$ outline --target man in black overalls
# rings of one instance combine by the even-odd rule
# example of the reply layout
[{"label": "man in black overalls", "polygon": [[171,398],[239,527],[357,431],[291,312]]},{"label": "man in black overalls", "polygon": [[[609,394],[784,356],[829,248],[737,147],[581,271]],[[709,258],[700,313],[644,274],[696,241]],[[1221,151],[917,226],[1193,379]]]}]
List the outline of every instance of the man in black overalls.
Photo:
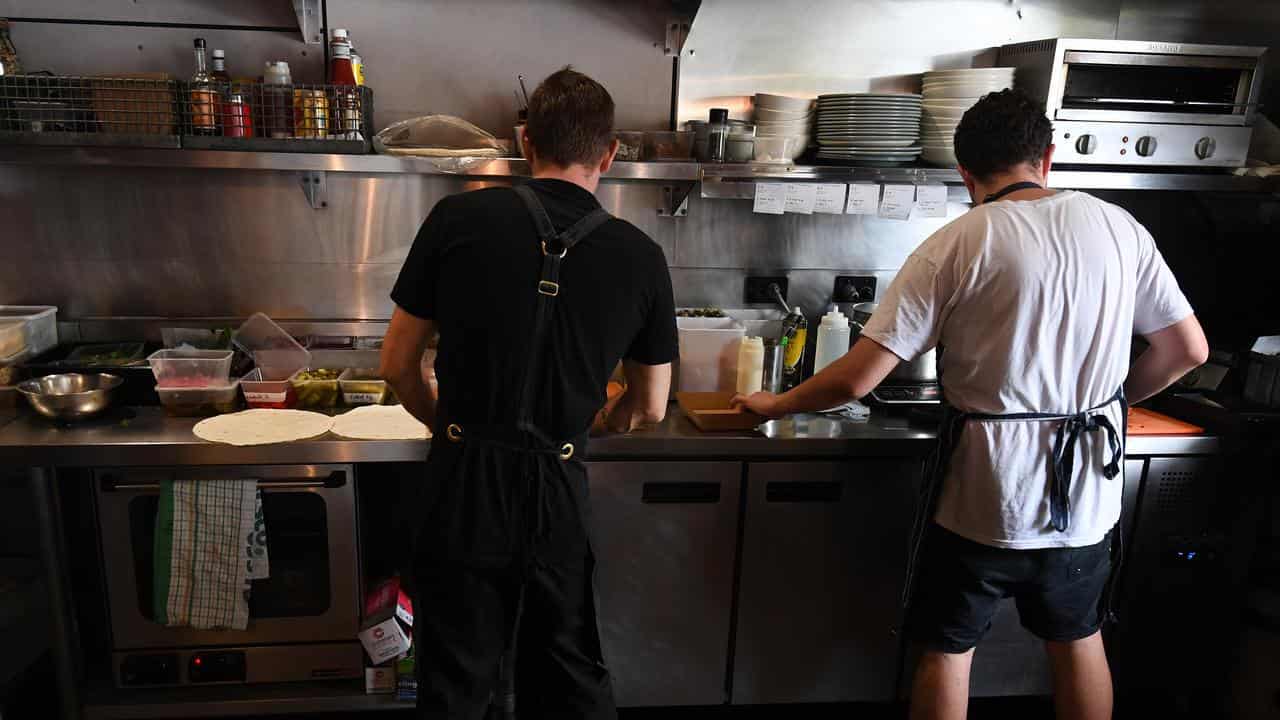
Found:
[{"label": "man in black overalls", "polygon": [[[834,407],[872,390],[902,360],[939,347],[945,413],[912,540],[906,591],[910,599],[906,630],[923,648],[912,695],[912,718],[965,718],[972,655],[1004,598],[1015,599],[1023,627],[1046,643],[1054,676],[1058,719],[1111,717],[1111,682],[1099,627],[1108,613],[1104,595],[1122,538],[1112,533],[1121,512],[1126,397],[1137,402],[1161,390],[1207,357],[1207,346],[1200,327],[1149,233],[1122,209],[1082,193],[1047,190],[1054,132],[1042,109],[1014,90],[988,95],[966,112],[954,135],[960,171],[976,207],[932,235],[908,259],[848,355],[782,397],[763,394],[737,401],[766,416]],[[1130,368],[1130,345],[1133,334],[1144,336],[1151,345]]]},{"label": "man in black overalls", "polygon": [[[548,77],[531,95],[524,147],[534,179],[516,187],[489,188],[441,199],[423,224],[391,296],[397,305],[383,348],[383,371],[407,408],[435,432],[421,498],[412,508],[417,517],[413,568],[419,711],[423,718],[482,718],[499,688],[499,666],[515,672],[515,701],[521,718],[614,718],[616,714],[596,624],[584,449],[592,421],[618,432],[663,419],[677,345],[670,278],[662,250],[637,228],[606,213],[592,194],[618,149],[613,130],[614,105],[604,87],[568,67]],[[419,365],[425,346],[438,330],[437,393],[424,384]],[[606,408],[606,385],[619,360],[623,360],[628,389]]]}]

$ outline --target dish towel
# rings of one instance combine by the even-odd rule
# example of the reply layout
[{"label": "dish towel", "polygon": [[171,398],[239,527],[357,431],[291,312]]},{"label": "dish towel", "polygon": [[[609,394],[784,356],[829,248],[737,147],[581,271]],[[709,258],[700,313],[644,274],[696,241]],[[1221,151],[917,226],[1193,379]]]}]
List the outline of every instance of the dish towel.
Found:
[{"label": "dish towel", "polygon": [[269,569],[261,495],[255,479],[229,480],[165,480],[161,482],[154,551],[154,620],[169,627],[245,630],[248,626],[250,581],[267,577]]}]

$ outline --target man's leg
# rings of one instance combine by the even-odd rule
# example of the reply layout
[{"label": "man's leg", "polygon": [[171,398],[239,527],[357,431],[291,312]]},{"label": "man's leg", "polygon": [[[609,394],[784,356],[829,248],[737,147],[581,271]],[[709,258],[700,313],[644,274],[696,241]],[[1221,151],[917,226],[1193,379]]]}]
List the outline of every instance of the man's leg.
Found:
[{"label": "man's leg", "polygon": [[1097,632],[1083,639],[1067,642],[1047,642],[1046,646],[1051,664],[1054,680],[1056,716],[1060,720],[1109,720],[1112,716],[1113,697],[1112,692],[1112,683],[1101,632]]},{"label": "man's leg", "polygon": [[962,720],[966,717],[969,692],[970,672],[974,649],[961,653],[947,653],[931,650],[923,653],[916,669],[910,707],[910,720]]}]

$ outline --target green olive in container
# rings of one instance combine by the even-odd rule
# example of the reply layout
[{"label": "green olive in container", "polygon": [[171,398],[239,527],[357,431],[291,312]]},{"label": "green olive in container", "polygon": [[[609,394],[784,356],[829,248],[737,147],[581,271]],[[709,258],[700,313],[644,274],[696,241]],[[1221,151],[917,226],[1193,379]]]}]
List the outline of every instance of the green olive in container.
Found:
[{"label": "green olive in container", "polygon": [[290,380],[296,396],[296,407],[300,409],[324,409],[337,407],[340,395],[339,380],[343,375],[342,371],[331,369],[308,369],[297,372]]},{"label": "green olive in container", "polygon": [[353,406],[362,405],[380,405],[386,402],[388,394],[388,386],[385,380],[380,377],[375,370],[363,369],[350,369],[344,373],[339,382],[344,404]]}]

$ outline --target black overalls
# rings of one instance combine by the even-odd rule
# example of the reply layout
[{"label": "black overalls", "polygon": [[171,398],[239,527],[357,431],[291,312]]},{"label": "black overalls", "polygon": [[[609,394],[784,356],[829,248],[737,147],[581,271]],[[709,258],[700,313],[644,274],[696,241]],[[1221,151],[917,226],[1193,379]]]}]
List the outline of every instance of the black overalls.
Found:
[{"label": "black overalls", "polygon": [[[1123,477],[1124,440],[1127,428],[1128,404],[1121,386],[1111,398],[1101,404],[1076,413],[1038,412],[999,414],[967,413],[957,410],[943,399],[943,418],[940,424],[936,446],[926,465],[925,481],[914,521],[903,601],[904,606],[910,606],[920,554],[929,528],[932,524],[952,455],[968,422],[1015,422],[1056,423],[1049,482],[1050,526],[1057,532],[1065,532],[1071,523],[1070,484],[1074,470],[1075,447],[1082,433],[1103,432],[1106,437],[1112,455],[1103,463],[1103,474],[1108,479]],[[1102,616],[1106,620],[1113,612],[1111,599],[1123,554],[1123,533],[1114,533],[1112,575],[1103,599]],[[984,198],[982,204],[993,202],[1015,191],[1042,187],[1033,182],[1018,182]],[[1121,406],[1121,428],[1117,428],[1102,411],[1115,403]]]},{"label": "black overalls", "polygon": [[555,231],[542,204],[528,187],[515,188],[535,220],[543,257],[540,279],[529,287],[513,290],[513,303],[527,298],[537,302],[534,327],[511,331],[532,333],[531,354],[524,366],[517,414],[507,425],[487,426],[468,423],[465,408],[442,408],[428,463],[425,515],[415,543],[415,637],[420,718],[484,718],[492,696],[502,693],[497,672],[504,657],[514,656],[515,698],[521,718],[616,718],[609,675],[602,658],[596,620],[593,584],[594,559],[589,541],[586,468],[581,464],[588,428],[573,438],[552,438],[532,423],[542,365],[548,356],[548,326],[555,311],[560,267],[575,245],[612,218],[604,209],[597,209],[560,234]]}]

